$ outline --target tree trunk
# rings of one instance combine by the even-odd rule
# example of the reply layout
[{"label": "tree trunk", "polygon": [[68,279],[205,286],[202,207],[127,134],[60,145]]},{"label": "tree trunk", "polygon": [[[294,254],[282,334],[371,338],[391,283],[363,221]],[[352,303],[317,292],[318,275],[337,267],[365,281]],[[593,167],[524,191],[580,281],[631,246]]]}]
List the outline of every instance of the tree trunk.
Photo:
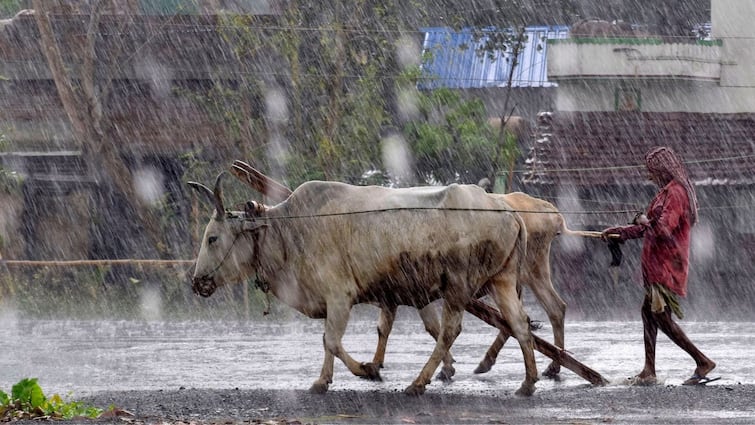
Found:
[{"label": "tree trunk", "polygon": [[[518,56],[525,40],[525,29],[522,25],[518,30],[518,34],[515,40],[511,57],[512,62],[507,81],[506,88],[506,94],[503,109],[500,116],[501,124],[499,130],[498,140],[501,145],[507,149],[506,144],[507,122],[514,113],[515,105],[509,112],[508,108],[512,87],[514,71],[519,64]],[[513,179],[515,163],[516,158],[513,152],[504,152],[504,155],[508,161],[505,165],[507,169],[507,180],[505,192],[509,193],[513,191]]]},{"label": "tree trunk", "polygon": [[85,42],[81,51],[82,67],[78,80],[78,91],[74,86],[74,81],[66,67],[49,18],[48,13],[55,3],[41,0],[32,0],[42,48],[46,58],[64,109],[69,119],[75,141],[98,183],[105,188],[111,187],[127,201],[129,209],[126,213],[127,219],[137,219],[142,226],[150,242],[160,256],[165,256],[165,245],[162,240],[157,213],[141,201],[133,186],[133,174],[124,162],[119,151],[107,134],[107,120],[104,115],[103,98],[106,94],[104,89],[100,91],[95,69],[96,57],[95,45],[99,24],[99,19],[102,2],[93,3]]}]

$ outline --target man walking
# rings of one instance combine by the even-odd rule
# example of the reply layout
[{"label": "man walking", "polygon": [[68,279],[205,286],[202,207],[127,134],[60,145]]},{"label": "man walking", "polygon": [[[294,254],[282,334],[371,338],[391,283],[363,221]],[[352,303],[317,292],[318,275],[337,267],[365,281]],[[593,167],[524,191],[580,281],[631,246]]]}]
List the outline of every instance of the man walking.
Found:
[{"label": "man walking", "polygon": [[650,178],[660,189],[650,204],[645,215],[630,225],[607,228],[602,233],[604,241],[611,235],[618,235],[619,240],[644,238],[641,259],[643,282],[646,292],[641,311],[644,330],[645,363],[641,372],[630,380],[633,384],[651,385],[656,383],[655,357],[658,328],[696,361],[696,368],[692,376],[682,384],[689,385],[708,383],[707,374],[715,368],[716,364],[699,350],[689,339],[682,329],[674,320],[672,314],[681,319],[683,314],[677,298],[686,296],[689,258],[690,230],[697,220],[697,199],[695,191],[684,166],[675,153],[669,147],[659,147],[650,151],[645,158]]}]

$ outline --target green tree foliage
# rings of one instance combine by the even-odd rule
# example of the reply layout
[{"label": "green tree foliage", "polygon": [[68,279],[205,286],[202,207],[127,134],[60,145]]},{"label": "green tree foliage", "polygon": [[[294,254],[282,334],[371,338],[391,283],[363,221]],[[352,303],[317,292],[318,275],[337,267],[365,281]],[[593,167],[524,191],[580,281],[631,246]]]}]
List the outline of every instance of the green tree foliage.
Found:
[{"label": "green tree foliage", "polygon": [[[365,171],[379,166],[379,128],[390,122],[389,105],[386,101],[392,87],[384,80],[393,67],[391,33],[375,30],[374,24],[390,21],[389,8],[372,7],[361,1],[352,7],[345,2],[334,5],[327,17],[317,5],[302,1],[292,1],[274,24],[258,17],[244,16],[227,16],[220,27],[227,42],[233,47],[243,74],[258,77],[245,79],[238,89],[255,96],[260,125],[247,140],[251,161],[268,170],[282,169],[291,187],[314,178],[356,182]],[[270,95],[282,94],[277,100],[283,99],[284,105],[270,105]],[[271,108],[283,108],[284,117],[271,112]]]},{"label": "green tree foliage", "polygon": [[0,19],[5,19],[13,17],[18,12],[26,7],[26,2],[22,0],[0,0]]},{"label": "green tree foliage", "polygon": [[496,165],[501,155],[494,130],[488,123],[488,116],[483,103],[478,99],[463,100],[457,92],[447,89],[439,89],[428,92],[417,92],[420,115],[420,119],[409,122],[404,129],[405,136],[415,155],[416,169],[419,180],[427,182],[434,181],[446,184],[454,182],[475,183],[480,179],[494,174]]},{"label": "green tree foliage", "polygon": [[[476,182],[483,177],[492,177],[502,154],[497,135],[487,122],[489,115],[481,101],[461,99],[458,94],[447,90],[420,93],[415,87],[419,73],[410,66],[398,62],[398,46],[410,39],[418,48],[421,41],[417,21],[431,21],[434,17],[411,12],[405,1],[331,1],[326,4],[304,0],[289,1],[278,17],[225,15],[217,27],[232,48],[238,61],[240,82],[237,86],[208,90],[200,100],[211,114],[226,123],[241,139],[248,153],[247,160],[293,187],[307,180],[320,179],[365,183],[365,172],[386,176],[381,149],[381,137],[387,129],[401,129],[414,160],[415,182],[420,183]],[[420,114],[406,117],[398,110],[398,93],[409,93]],[[454,23],[470,25],[478,21],[479,15],[455,13]]]}]

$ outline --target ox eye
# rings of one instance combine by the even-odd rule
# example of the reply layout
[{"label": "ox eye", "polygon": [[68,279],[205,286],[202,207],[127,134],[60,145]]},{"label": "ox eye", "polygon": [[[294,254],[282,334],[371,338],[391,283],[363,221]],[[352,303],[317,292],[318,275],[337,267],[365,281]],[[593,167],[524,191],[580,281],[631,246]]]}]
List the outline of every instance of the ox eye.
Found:
[{"label": "ox eye", "polygon": [[208,239],[208,244],[212,244],[216,242],[218,238],[217,236],[210,236]]}]

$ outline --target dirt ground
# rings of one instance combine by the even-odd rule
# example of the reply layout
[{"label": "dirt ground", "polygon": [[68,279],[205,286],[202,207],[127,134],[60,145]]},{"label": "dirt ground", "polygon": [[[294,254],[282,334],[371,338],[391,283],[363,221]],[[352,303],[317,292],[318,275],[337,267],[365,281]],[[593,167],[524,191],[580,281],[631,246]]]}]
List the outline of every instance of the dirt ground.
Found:
[{"label": "dirt ground", "polygon": [[302,390],[187,389],[150,391],[134,391],[98,393],[81,400],[99,407],[116,406],[135,415],[81,423],[186,424],[457,424],[708,424],[714,423],[747,424],[755,423],[755,385],[714,385],[705,387],[663,386],[642,387],[612,386],[599,388],[587,385],[575,388],[537,392],[531,397],[518,397],[510,393],[498,394],[446,394],[429,392],[420,397],[410,397],[400,392],[331,391],[323,395],[314,395]]}]

